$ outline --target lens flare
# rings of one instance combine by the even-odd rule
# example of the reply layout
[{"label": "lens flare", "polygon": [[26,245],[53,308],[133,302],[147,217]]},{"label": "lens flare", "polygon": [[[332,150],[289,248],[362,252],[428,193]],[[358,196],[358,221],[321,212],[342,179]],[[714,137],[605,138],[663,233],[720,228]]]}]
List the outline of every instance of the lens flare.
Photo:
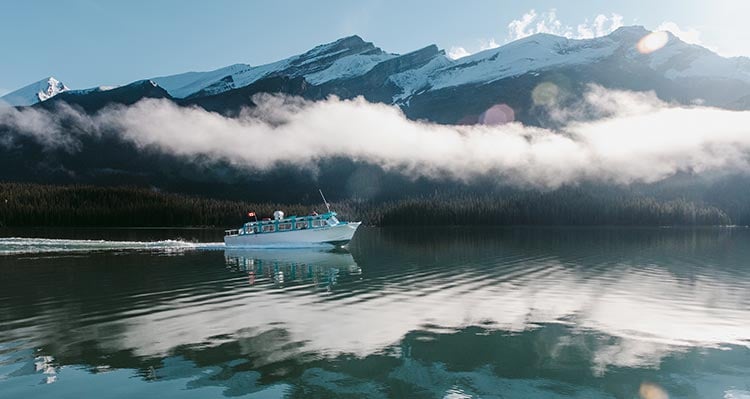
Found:
[{"label": "lens flare", "polygon": [[496,104],[489,108],[480,115],[479,120],[479,124],[490,125],[500,125],[512,122],[515,120],[515,113],[513,109],[506,104]]},{"label": "lens flare", "polygon": [[639,390],[639,394],[640,398],[645,399],[669,399],[669,396],[665,390],[658,385],[653,383],[645,382],[641,384]]},{"label": "lens flare", "polygon": [[535,105],[540,106],[553,106],[558,104],[558,99],[560,95],[560,88],[555,84],[551,82],[542,82],[533,89],[532,94],[532,100]]},{"label": "lens flare", "polygon": [[647,54],[651,53],[660,49],[666,45],[669,39],[669,35],[664,31],[656,31],[649,34],[640,39],[636,46],[638,51],[643,54]]}]

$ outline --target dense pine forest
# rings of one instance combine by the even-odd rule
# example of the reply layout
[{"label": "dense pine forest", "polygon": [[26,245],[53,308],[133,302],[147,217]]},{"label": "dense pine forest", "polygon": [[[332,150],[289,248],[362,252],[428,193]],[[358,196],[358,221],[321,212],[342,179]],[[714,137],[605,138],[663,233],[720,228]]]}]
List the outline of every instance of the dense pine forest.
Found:
[{"label": "dense pine forest", "polygon": [[[348,200],[333,204],[334,209],[345,218],[362,221],[370,225],[390,226],[397,225],[681,225],[727,225],[733,222],[726,212],[716,207],[681,199],[666,201],[638,195],[598,194],[579,188],[565,188],[549,192],[523,191],[507,194],[435,195],[383,202]],[[200,226],[233,227],[248,220],[247,213],[252,210],[260,217],[269,217],[275,209],[282,209],[289,215],[303,215],[324,209],[323,204],[279,204],[221,200],[163,192],[139,187],[104,187],[77,185],[60,186],[19,183],[0,183],[0,226],[50,226],[169,227]]]}]

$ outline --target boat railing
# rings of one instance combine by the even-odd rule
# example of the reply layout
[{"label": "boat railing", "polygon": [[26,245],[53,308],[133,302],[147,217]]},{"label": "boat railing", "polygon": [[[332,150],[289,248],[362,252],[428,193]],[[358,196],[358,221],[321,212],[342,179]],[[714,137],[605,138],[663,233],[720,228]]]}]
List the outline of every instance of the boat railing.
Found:
[{"label": "boat railing", "polygon": [[[328,212],[328,213],[303,216],[293,216],[281,219],[270,220],[253,221],[245,223],[241,228],[225,230],[225,236],[243,235],[265,233],[292,231],[295,230],[314,229],[336,225],[340,223],[336,217],[336,212]],[[266,231],[265,229],[266,226],[272,226],[270,231]],[[288,223],[288,228],[281,228]],[[297,224],[305,223],[301,225]]]}]

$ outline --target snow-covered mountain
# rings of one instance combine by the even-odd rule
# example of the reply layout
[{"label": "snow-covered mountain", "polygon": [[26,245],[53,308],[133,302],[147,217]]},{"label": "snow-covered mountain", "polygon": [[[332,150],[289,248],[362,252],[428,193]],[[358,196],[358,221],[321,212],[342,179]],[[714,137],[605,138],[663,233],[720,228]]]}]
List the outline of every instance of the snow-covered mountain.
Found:
[{"label": "snow-covered mountain", "polygon": [[[125,91],[129,103],[140,93],[150,96],[170,97],[179,104],[202,106],[218,112],[232,113],[245,106],[252,106],[251,95],[260,92],[283,92],[316,100],[332,95],[347,98],[363,96],[370,101],[399,105],[409,117],[445,123],[476,123],[476,117],[490,106],[501,102],[512,106],[520,120],[534,124],[543,123],[530,97],[534,87],[543,82],[556,83],[568,98],[575,98],[590,83],[626,90],[654,90],[661,97],[670,101],[691,103],[697,100],[710,105],[732,108],[746,108],[750,97],[750,59],[744,57],[724,58],[703,47],[686,43],[669,33],[657,33],[661,47],[647,51],[639,51],[639,42],[653,33],[639,26],[621,27],[607,36],[581,40],[572,39],[546,34],[537,34],[456,60],[446,57],[445,52],[433,45],[405,54],[388,53],[357,36],[347,37],[315,47],[304,53],[264,65],[236,64],[206,72],[191,72],[148,79],[168,95],[134,83],[110,94],[102,89],[74,90],[57,99],[86,105],[86,109],[95,110],[108,103],[119,102]],[[7,95],[2,99],[14,105],[34,104],[69,89],[50,77]]]},{"label": "snow-covered mountain", "polygon": [[61,93],[69,90],[69,88],[53,77],[48,77],[0,97],[0,101],[15,106],[26,106],[35,104],[53,97]]},{"label": "snow-covered mountain", "polygon": [[[591,62],[612,54],[617,46],[612,39],[573,40],[546,34],[540,34],[513,42],[507,45],[457,60],[451,60],[441,51],[434,51],[427,63],[412,68],[408,65],[390,76],[387,80],[401,91],[393,100],[398,101],[424,89],[438,89],[470,83],[488,82],[546,68]],[[208,72],[191,72],[152,79],[177,99],[200,95],[212,95],[249,85],[261,79],[273,76],[302,77],[310,84],[319,85],[332,81],[356,78],[365,75],[377,65],[402,56],[386,53],[355,35],[319,46],[303,54],[272,63],[253,67],[245,64],[238,64]]]},{"label": "snow-covered mountain", "polygon": [[385,52],[357,36],[351,36],[326,44],[318,46],[302,54],[268,64],[257,66],[252,66],[245,64],[237,64],[207,72],[191,72],[175,75],[154,78],[152,79],[176,99],[199,95],[212,95],[249,85],[263,78],[274,76],[303,77],[311,84],[320,84],[333,80],[357,76],[361,75],[380,63],[396,56]]},{"label": "snow-covered mountain", "polygon": [[[537,34],[457,60],[452,60],[436,48],[428,58],[417,63],[401,62],[380,84],[390,86],[395,90],[390,102],[403,103],[414,94],[460,86],[491,83],[499,80],[579,65],[591,65],[610,58],[618,58],[623,63],[647,64],[650,69],[673,81],[685,78],[712,78],[750,82],[750,58],[724,58],[702,47],[685,43],[669,33],[664,47],[650,54],[641,54],[636,48],[637,41],[651,33],[640,26],[622,27],[608,36],[590,39],[578,40],[546,34]],[[258,66],[238,64],[208,72],[192,72],[152,79],[176,98],[199,97],[203,95],[214,95],[249,85],[262,79],[274,76],[304,77],[307,83],[318,86],[365,77],[380,66],[394,64],[394,60],[402,61],[407,56],[387,53],[355,35],[314,48],[306,53],[272,63]]]}]

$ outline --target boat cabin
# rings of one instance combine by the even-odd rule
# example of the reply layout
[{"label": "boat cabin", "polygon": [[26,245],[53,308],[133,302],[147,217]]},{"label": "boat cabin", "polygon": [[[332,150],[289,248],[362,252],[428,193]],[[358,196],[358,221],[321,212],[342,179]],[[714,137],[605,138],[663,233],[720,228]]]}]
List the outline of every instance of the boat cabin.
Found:
[{"label": "boat cabin", "polygon": [[283,212],[275,211],[273,220],[265,220],[248,222],[238,229],[225,230],[225,236],[277,233],[282,232],[288,232],[298,230],[319,229],[334,226],[340,223],[339,222],[334,211],[318,215],[284,217]]}]

